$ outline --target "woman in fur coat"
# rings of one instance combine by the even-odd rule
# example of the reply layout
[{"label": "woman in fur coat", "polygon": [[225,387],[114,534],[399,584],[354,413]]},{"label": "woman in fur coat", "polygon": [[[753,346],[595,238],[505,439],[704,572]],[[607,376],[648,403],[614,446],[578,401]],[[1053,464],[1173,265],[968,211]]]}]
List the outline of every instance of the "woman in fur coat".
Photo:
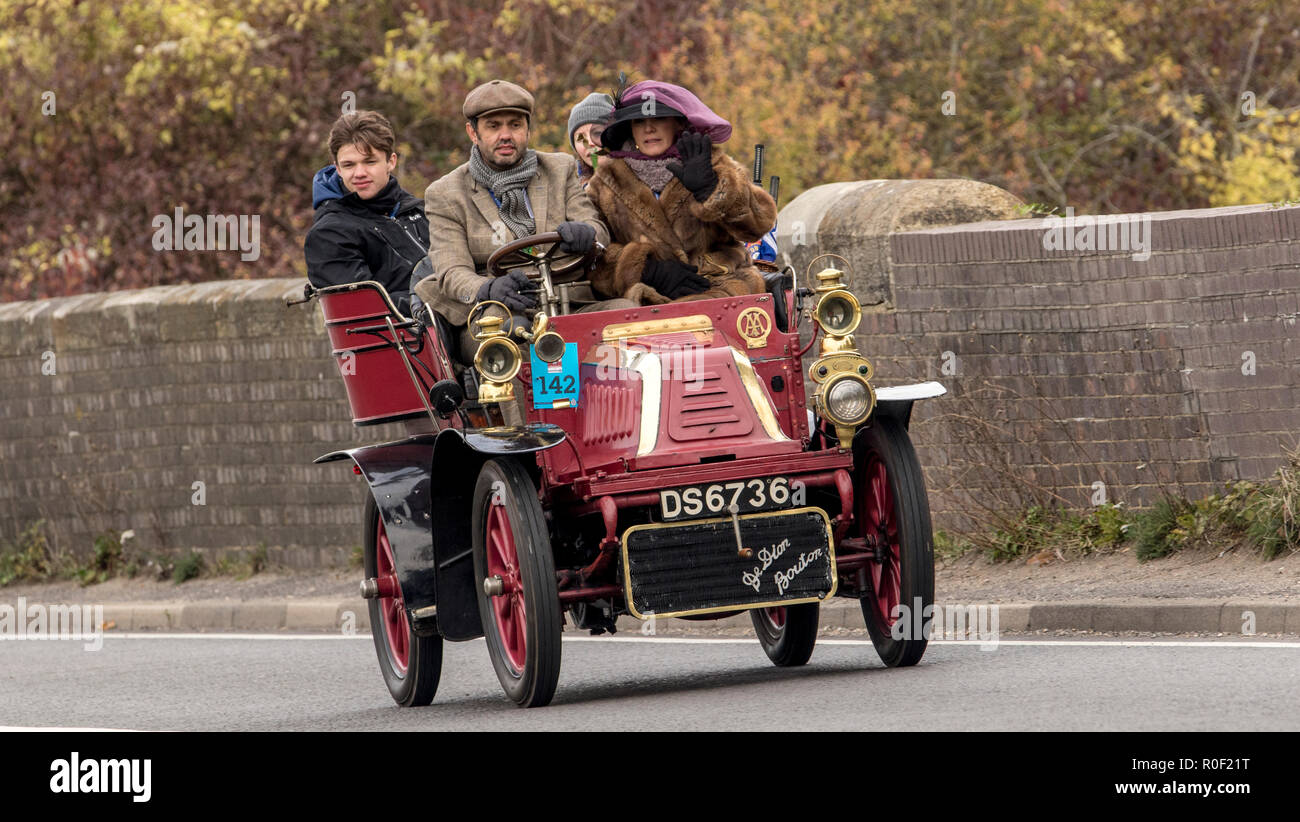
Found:
[{"label": "woman in fur coat", "polygon": [[600,141],[610,154],[599,163],[587,191],[609,229],[612,241],[591,278],[594,289],[604,294],[650,304],[760,293],[765,290],[764,282],[744,244],[760,239],[776,221],[776,206],[770,195],[750,182],[747,171],[718,146],[731,136],[731,125],[709,109],[691,91],[667,83],[644,81],[631,86],[622,93]]}]

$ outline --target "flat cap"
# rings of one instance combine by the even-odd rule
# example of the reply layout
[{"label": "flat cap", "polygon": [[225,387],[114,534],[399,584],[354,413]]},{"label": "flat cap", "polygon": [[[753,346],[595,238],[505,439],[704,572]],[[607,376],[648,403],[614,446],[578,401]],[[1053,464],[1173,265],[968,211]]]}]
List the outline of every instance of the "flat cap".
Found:
[{"label": "flat cap", "polygon": [[528,91],[515,84],[498,79],[487,82],[470,91],[464,101],[463,112],[467,120],[492,112],[502,110],[516,111],[525,114],[531,119],[533,112],[534,98]]}]

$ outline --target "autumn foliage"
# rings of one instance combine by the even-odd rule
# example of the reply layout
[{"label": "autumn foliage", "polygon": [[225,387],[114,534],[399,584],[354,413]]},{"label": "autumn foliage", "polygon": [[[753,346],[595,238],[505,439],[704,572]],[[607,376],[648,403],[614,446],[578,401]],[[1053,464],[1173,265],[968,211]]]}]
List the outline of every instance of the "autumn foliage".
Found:
[{"label": "autumn foliage", "polygon": [[[782,175],[782,202],[823,181],[881,178],[968,177],[1004,187],[1025,200],[1088,214],[1300,199],[1300,7],[1291,0],[967,0],[942,4],[920,0],[646,0],[492,0],[470,4],[436,0],[364,4],[325,0],[41,0],[0,2],[0,300],[228,278],[269,277],[303,272],[301,243],[311,220],[310,175],[329,161],[324,144],[329,127],[344,105],[384,110],[398,128],[401,182],[413,193],[467,158],[460,104],[469,87],[498,75],[522,83],[537,94],[533,146],[564,151],[567,109],[591,90],[612,90],[618,71],[687,85],[736,126],[731,153],[745,161],[755,141],[768,145],[768,171]],[[180,207],[187,214],[260,215],[260,257],[246,262],[235,251],[169,252],[155,250],[153,220]]]}]

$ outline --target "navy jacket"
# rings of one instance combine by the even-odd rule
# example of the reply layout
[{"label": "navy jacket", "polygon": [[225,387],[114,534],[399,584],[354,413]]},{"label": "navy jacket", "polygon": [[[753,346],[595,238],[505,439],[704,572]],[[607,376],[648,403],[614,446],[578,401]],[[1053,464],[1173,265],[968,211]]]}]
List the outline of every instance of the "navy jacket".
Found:
[{"label": "navy jacket", "polygon": [[313,180],[313,203],[315,218],[304,245],[309,281],[318,288],[374,279],[386,288],[395,305],[406,315],[411,315],[411,277],[413,269],[426,257],[429,243],[429,223],[424,213],[423,202],[402,189],[394,177],[373,199],[364,200],[355,193],[346,191],[334,166],[330,165],[318,171]]}]

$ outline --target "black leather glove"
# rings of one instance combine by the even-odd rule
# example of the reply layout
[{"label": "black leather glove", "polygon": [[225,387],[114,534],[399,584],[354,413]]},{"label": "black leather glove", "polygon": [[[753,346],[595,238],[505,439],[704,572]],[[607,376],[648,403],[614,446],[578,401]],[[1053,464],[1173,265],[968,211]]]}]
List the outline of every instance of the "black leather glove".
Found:
[{"label": "black leather glove", "polygon": [[691,265],[685,265],[675,260],[665,261],[648,259],[643,270],[642,282],[652,287],[665,297],[673,299],[706,291],[710,286],[708,279],[698,274],[698,267]]},{"label": "black leather glove", "polygon": [[505,305],[513,311],[522,311],[535,308],[540,304],[535,293],[527,289],[535,289],[534,285],[521,270],[515,269],[500,277],[491,277],[480,288],[476,297],[476,301],[495,300]]},{"label": "black leather glove", "polygon": [[562,238],[558,248],[562,253],[577,254],[586,254],[594,246],[596,235],[596,230],[586,223],[569,221],[558,224],[556,230]]},{"label": "black leather glove", "polygon": [[687,132],[683,132],[676,144],[682,160],[667,163],[666,168],[677,177],[699,202],[704,202],[715,191],[718,181],[711,159],[712,141],[707,135]]}]

